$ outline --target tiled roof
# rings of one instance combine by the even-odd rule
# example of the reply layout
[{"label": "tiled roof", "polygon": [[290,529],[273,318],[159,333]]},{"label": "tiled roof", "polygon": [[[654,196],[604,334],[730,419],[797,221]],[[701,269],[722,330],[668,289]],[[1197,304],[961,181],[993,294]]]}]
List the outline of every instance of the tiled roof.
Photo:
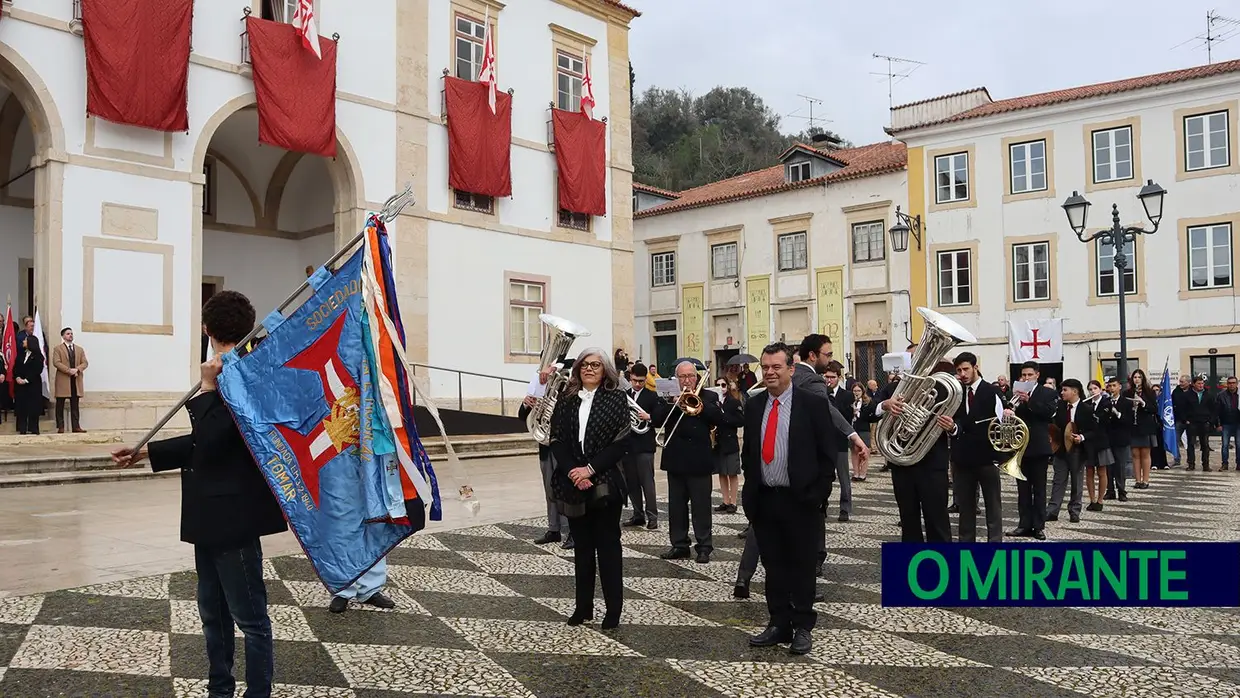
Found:
[{"label": "tiled roof", "polygon": [[889,129],[889,133],[917,128],[1054,105],[1069,102],[1215,76],[1240,71],[1240,60],[1224,62],[1132,78],[1065,89],[990,102],[947,118],[898,129]]},{"label": "tiled roof", "polygon": [[640,11],[634,8],[628,6],[616,0],[600,0],[601,2],[629,13],[635,18],[642,16]]},{"label": "tiled roof", "polygon": [[828,159],[838,161],[834,154],[839,150],[826,150],[802,143],[798,142],[788,147],[778,158],[781,162],[792,152],[796,150],[801,149]]},{"label": "tiled roof", "polygon": [[820,152],[825,156],[846,163],[845,167],[820,177],[793,183],[786,182],[784,165],[778,165],[683,191],[679,193],[677,200],[638,212],[633,217],[639,218],[757,197],[787,191],[903,170],[908,162],[905,145],[899,142],[883,142],[854,148]]},{"label": "tiled roof", "polygon": [[679,197],[679,193],[647,185],[637,182],[633,182],[633,187],[634,191],[640,191],[667,198],[671,199],[675,199]]}]

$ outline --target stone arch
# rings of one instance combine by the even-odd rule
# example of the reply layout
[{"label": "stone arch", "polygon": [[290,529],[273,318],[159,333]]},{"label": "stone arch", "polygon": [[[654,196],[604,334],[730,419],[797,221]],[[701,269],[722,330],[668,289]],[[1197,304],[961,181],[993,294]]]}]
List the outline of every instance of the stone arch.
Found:
[{"label": "stone arch", "polygon": [[226,156],[209,147],[206,154],[214,159],[216,163],[230,171],[239,182],[250,203],[256,225],[260,222],[262,215],[262,206],[257,194],[251,184],[237,165]]},{"label": "stone arch", "polygon": [[290,151],[285,153],[273,172],[266,191],[263,209],[264,215],[264,225],[273,229],[278,229],[279,217],[284,192],[290,178],[297,165],[303,159],[304,153]]}]

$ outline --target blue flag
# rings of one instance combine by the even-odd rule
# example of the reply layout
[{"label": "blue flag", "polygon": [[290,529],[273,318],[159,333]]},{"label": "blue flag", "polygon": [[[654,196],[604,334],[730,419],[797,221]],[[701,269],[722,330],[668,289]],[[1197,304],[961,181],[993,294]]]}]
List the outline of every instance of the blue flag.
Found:
[{"label": "blue flag", "polygon": [[408,415],[412,415],[411,399],[384,379],[384,357],[394,353],[383,341],[393,335],[382,328],[391,321],[379,303],[373,303],[378,275],[371,262],[387,267],[391,255],[368,256],[369,244],[386,234],[373,217],[367,231],[371,239],[333,272],[321,267],[309,279],[314,294],[287,318],[275,311],[263,321],[268,336],[247,355],[225,354],[219,388],[259,466],[280,503],[291,528],[325,586],[334,593],[348,587],[406,537],[425,527],[427,506],[439,510],[438,493],[427,484],[434,474]]},{"label": "blue flag", "polygon": [[1162,380],[1162,386],[1158,405],[1161,418],[1163,443],[1166,453],[1173,458],[1179,458],[1178,444],[1172,400],[1172,385],[1168,366],[1165,365]]}]

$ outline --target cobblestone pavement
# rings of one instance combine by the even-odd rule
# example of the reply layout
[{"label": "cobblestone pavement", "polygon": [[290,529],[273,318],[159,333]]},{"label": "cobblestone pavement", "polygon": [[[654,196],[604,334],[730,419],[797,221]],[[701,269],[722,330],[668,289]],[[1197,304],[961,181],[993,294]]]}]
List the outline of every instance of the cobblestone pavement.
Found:
[{"label": "cobblestone pavement", "polygon": [[[399,604],[394,612],[354,609],[338,617],[327,613],[328,596],[303,556],[270,558],[265,565],[276,643],[277,696],[384,698],[411,695],[582,697],[589,696],[1040,696],[1240,696],[1240,613],[1235,609],[899,609],[880,606],[879,545],[896,537],[894,501],[886,478],[878,473],[855,487],[852,523],[829,523],[829,559],[812,654],[795,658],[781,648],[750,650],[746,636],[766,623],[760,571],[748,602],[730,598],[745,522],[742,515],[715,515],[715,555],[709,564],[658,559],[668,545],[666,532],[624,529],[626,606],[619,630],[602,632],[596,623],[570,629],[563,623],[573,604],[571,552],[529,542],[543,532],[544,520],[530,519],[412,537],[390,555],[389,592]],[[0,600],[0,695],[10,698],[41,696],[203,697],[206,667],[192,571]],[[1240,477],[1235,473],[1155,472],[1151,489],[1132,492],[1128,503],[1107,502],[1103,512],[1086,512],[1080,524],[1052,523],[1047,530],[1051,540],[1206,541],[1234,539]],[[1011,482],[1004,494],[1009,526],[1015,514]],[[236,672],[244,677],[244,659],[239,641]]]}]

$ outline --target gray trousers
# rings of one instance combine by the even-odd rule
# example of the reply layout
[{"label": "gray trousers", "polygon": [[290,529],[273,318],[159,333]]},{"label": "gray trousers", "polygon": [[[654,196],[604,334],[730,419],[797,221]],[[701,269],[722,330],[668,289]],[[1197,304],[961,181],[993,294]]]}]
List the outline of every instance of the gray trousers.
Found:
[{"label": "gray trousers", "polygon": [[624,458],[623,467],[633,512],[634,518],[643,519],[648,523],[657,522],[658,518],[654,469],[655,453],[631,453]]},{"label": "gray trousers", "polygon": [[694,538],[697,542],[695,549],[699,552],[711,553],[713,549],[712,538],[712,475],[677,475],[669,473],[667,477],[668,481],[668,519],[671,548],[687,550],[690,546],[689,529],[691,507]]},{"label": "gray trousers", "polygon": [[1132,458],[1131,447],[1127,445],[1111,446],[1114,462],[1108,466],[1108,478],[1107,492],[1113,492],[1117,491],[1126,495],[1126,479],[1131,476],[1132,468]]},{"label": "gray trousers", "polygon": [[852,497],[850,461],[851,447],[851,442],[848,448],[837,455],[836,467],[837,473],[837,482],[839,486],[839,505],[840,513],[852,514]]},{"label": "gray trousers", "polygon": [[1079,516],[1082,509],[1083,461],[1083,450],[1079,445],[1071,453],[1065,454],[1061,452],[1054,457],[1054,475],[1051,495],[1046,512],[1048,517],[1058,515],[1069,479],[1071,483],[1070,498],[1068,506],[1069,516]]},{"label": "gray trousers", "polygon": [[540,466],[547,505],[548,531],[560,533],[565,536],[570,535],[567,517],[560,514],[551,489],[551,478],[555,468],[553,458],[549,454],[545,457],[540,457]]}]

